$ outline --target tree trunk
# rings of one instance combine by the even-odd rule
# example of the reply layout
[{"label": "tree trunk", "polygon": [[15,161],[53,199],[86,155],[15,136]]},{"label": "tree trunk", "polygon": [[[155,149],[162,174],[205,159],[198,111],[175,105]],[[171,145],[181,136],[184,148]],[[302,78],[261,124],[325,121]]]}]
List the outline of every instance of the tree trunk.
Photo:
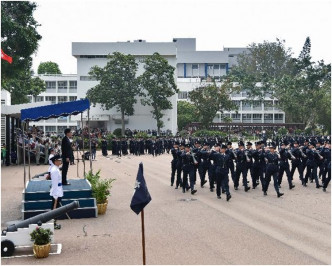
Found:
[{"label": "tree trunk", "polygon": [[121,110],[121,122],[122,126],[121,131],[123,137],[125,134],[125,123],[124,110]]}]

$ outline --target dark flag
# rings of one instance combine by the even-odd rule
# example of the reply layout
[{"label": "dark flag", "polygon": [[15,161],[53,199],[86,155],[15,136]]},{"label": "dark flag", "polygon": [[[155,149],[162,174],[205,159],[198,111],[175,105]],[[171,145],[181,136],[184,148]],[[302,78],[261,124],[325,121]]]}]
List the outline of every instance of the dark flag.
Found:
[{"label": "dark flag", "polygon": [[135,189],[133,197],[130,206],[133,211],[138,215],[143,209],[151,200],[151,197],[148,191],[143,174],[143,164],[141,163],[140,162],[138,172],[135,185]]}]

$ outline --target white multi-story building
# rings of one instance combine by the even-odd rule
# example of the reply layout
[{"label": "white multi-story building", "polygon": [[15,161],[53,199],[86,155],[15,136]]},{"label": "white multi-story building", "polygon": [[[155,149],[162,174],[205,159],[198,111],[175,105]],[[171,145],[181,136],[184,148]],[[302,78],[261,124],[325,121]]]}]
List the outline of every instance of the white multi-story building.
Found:
[{"label": "white multi-story building", "polygon": [[[196,39],[192,38],[176,38],[173,40],[177,46],[177,85],[180,91],[178,95],[179,100],[189,100],[188,96],[189,92],[200,86],[209,85],[209,79],[217,80],[228,73],[237,62],[237,55],[246,52],[247,48],[225,48],[221,51],[196,51]],[[277,108],[278,101],[270,98],[268,94],[265,96],[263,101],[254,101],[249,104],[246,91],[231,94],[231,99],[238,107],[238,111],[226,112],[222,115],[219,111],[216,115],[214,122],[223,122],[224,117],[231,117],[233,123],[285,123],[285,113]]]},{"label": "white multi-story building", "polygon": [[[126,54],[130,54],[134,56],[138,64],[137,76],[143,74],[144,70],[144,60],[147,56],[152,55],[157,52],[166,59],[170,65],[176,68],[176,45],[172,42],[147,42],[143,40],[139,40],[132,42],[110,42],[104,43],[72,42],[72,54],[77,60],[78,90],[78,98],[84,98],[88,90],[99,83],[87,74],[94,65],[101,67],[107,66],[107,55],[119,52]],[[90,111],[90,126],[107,129],[112,131],[117,128],[121,127],[121,115],[114,107],[110,110],[103,110],[98,103],[95,107],[91,106]],[[125,116],[126,128],[142,130],[152,129],[157,129],[156,120],[152,118],[152,108],[149,106],[143,106],[138,97],[137,102],[134,106],[134,116]],[[161,130],[171,130],[174,135],[177,130],[177,94],[169,98],[172,104],[172,109],[163,111],[164,116],[163,118],[164,126]],[[176,69],[174,72],[174,78],[176,81]],[[86,119],[86,112],[83,117]]]},{"label": "white multi-story building", "polygon": [[[169,64],[175,67],[174,75],[179,90],[178,94],[171,97],[172,109],[164,111],[164,130],[171,130],[173,134],[177,132],[177,101],[189,100],[188,96],[189,92],[200,86],[208,84],[210,79],[216,80],[218,85],[218,79],[228,73],[237,62],[237,55],[246,51],[246,48],[225,48],[219,51],[196,51],[196,38],[174,38],[172,42],[147,42],[143,40],[139,40],[132,42],[106,42],[102,43],[92,42],[72,42],[72,54],[77,60],[77,75],[39,75],[46,83],[46,91],[36,97],[29,96],[31,102],[51,101],[53,104],[85,98],[88,90],[99,83],[87,74],[93,66],[105,67],[107,60],[107,55],[117,52],[134,55],[139,65],[137,75],[141,75],[144,70],[144,60],[147,56],[157,52],[168,60]],[[224,117],[231,117],[233,123],[285,123],[285,113],[276,107],[278,102],[265,95],[264,101],[256,101],[248,104],[246,91],[231,94],[231,100],[239,107],[237,111],[217,113],[214,122],[224,122]],[[108,110],[104,110],[97,103],[96,107],[91,106],[90,115],[90,126],[94,128],[101,128],[112,131],[117,128],[121,127],[121,117],[115,108]],[[134,107],[135,111],[133,116],[125,117],[126,128],[143,130],[150,129],[156,129],[156,121],[152,118],[151,107],[141,105],[139,98]],[[41,128],[46,132],[53,132],[62,133],[66,127],[76,127],[82,116],[60,118],[36,122],[32,123]],[[83,120],[87,121],[86,111],[83,115]]]},{"label": "white multi-story building", "polygon": [[[46,85],[46,91],[42,93],[35,97],[33,96],[28,96],[30,103],[39,102],[50,102],[54,104],[77,100],[77,75],[68,75],[58,74],[56,75],[46,74],[44,75],[38,75],[38,77],[45,81]],[[42,120],[35,122],[30,122],[31,126],[34,125],[46,133],[53,133],[62,134],[65,128],[71,128],[76,129],[77,125],[77,120],[73,120],[75,116],[70,116],[68,117],[64,117],[54,118],[46,120]]]},{"label": "white multi-story building", "polygon": [[[5,115],[1,114],[1,144],[5,145],[6,143],[6,120]],[[4,90],[1,90],[1,106],[10,105],[11,105],[11,95],[8,91]]]}]

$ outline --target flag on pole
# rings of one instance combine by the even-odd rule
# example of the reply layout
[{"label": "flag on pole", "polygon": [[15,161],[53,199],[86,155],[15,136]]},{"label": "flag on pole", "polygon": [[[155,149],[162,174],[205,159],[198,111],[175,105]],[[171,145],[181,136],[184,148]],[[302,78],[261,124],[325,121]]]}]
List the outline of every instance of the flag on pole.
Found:
[{"label": "flag on pole", "polygon": [[12,62],[12,57],[11,57],[4,53],[2,49],[1,50],[1,59],[4,60],[5,60],[11,64]]},{"label": "flag on pole", "polygon": [[144,177],[143,172],[143,164],[141,163],[140,162],[138,172],[135,184],[135,189],[130,206],[133,211],[138,215],[143,209],[151,200],[151,197],[148,191]]}]

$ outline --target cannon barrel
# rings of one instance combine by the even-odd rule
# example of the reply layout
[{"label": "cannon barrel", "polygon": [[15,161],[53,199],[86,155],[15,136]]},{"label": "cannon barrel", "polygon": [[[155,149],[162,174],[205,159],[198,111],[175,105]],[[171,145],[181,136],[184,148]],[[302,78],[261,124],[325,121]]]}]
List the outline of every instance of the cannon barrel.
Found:
[{"label": "cannon barrel", "polygon": [[35,224],[40,223],[38,222],[44,223],[48,222],[50,220],[60,216],[65,213],[74,209],[79,208],[79,203],[78,201],[74,201],[71,203],[56,209],[35,216],[31,218],[27,219],[15,224],[8,226],[6,231],[9,232],[13,232],[17,231],[18,228],[22,228],[29,227],[30,224]]}]

